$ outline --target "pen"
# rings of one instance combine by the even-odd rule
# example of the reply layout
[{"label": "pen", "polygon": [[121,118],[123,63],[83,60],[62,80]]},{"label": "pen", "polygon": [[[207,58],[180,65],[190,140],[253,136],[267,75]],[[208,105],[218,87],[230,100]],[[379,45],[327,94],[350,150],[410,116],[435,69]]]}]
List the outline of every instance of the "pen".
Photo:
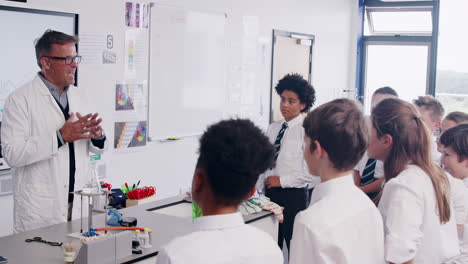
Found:
[{"label": "pen", "polygon": [[179,137],[169,137],[165,140],[178,140],[182,138]]}]

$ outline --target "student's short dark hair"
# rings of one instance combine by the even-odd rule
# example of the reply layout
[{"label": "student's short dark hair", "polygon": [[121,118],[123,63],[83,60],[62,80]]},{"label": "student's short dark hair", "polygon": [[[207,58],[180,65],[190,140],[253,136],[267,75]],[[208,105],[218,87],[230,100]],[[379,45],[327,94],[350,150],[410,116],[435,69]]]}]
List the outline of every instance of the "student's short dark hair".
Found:
[{"label": "student's short dark hair", "polygon": [[274,165],[274,148],[263,132],[250,121],[246,119],[230,119],[211,125],[201,137],[197,167],[205,171],[211,189],[219,203],[226,205],[238,205],[243,201],[257,182],[259,175]]},{"label": "student's short dark hair", "polygon": [[441,144],[445,147],[450,147],[457,155],[460,162],[468,158],[468,124],[460,124],[456,126],[449,129],[444,132],[440,138]]},{"label": "student's short dark hair", "polygon": [[75,36],[72,36],[61,32],[48,29],[44,33],[40,38],[35,41],[35,49],[37,62],[39,67],[42,68],[40,61],[41,57],[50,55],[53,44],[61,45],[71,43],[78,43],[79,39]]},{"label": "student's short dark hair", "polygon": [[467,123],[468,121],[468,114],[459,111],[455,111],[448,114],[445,118],[445,119],[450,120],[456,123],[456,124]]},{"label": "student's short dark hair", "polygon": [[320,106],[308,114],[304,121],[303,125],[306,135],[311,139],[310,152],[314,151],[316,147],[313,143],[316,139],[326,151],[332,164],[338,170],[343,171],[352,170],[360,160],[367,149],[368,143],[368,130],[361,108],[354,101],[347,99],[337,99]]},{"label": "student's short dark hair", "polygon": [[430,110],[431,112],[430,116],[433,122],[437,121],[441,121],[445,111],[443,106],[442,105],[437,99],[432,96],[428,95],[424,95],[426,96],[419,96],[417,99],[413,100],[413,103],[420,108],[424,108]]},{"label": "student's short dark hair", "polygon": [[398,97],[398,93],[392,88],[388,86],[384,86],[384,87],[379,88],[376,90],[375,90],[373,94],[380,94],[395,95],[393,96]]},{"label": "student's short dark hair", "polygon": [[294,73],[292,74],[288,74],[279,81],[275,88],[278,95],[280,95],[286,90],[291,91],[297,94],[301,104],[302,103],[305,104],[305,108],[300,112],[308,112],[315,102],[316,99],[315,94],[315,90],[312,85],[299,74]]}]

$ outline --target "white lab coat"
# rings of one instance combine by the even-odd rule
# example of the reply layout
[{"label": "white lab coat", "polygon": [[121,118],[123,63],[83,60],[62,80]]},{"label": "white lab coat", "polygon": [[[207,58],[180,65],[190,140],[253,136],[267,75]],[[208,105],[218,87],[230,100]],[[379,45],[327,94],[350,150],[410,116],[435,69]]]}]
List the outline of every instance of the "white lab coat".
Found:
[{"label": "white lab coat", "polygon": [[[69,180],[69,148],[68,144],[58,148],[56,131],[62,127],[65,121],[63,114],[50,92],[37,74],[34,79],[11,93],[5,103],[1,133],[2,153],[7,163],[13,168],[14,190],[14,229],[15,233],[42,227],[67,221]],[[99,154],[105,150],[93,146],[90,139],[74,141],[76,170],[75,177],[75,190],[80,189],[87,181],[88,162],[89,151]],[[70,112],[88,113],[82,90],[74,86],[70,86],[67,93]],[[80,197],[75,195],[73,210],[73,219],[80,218]]]}]

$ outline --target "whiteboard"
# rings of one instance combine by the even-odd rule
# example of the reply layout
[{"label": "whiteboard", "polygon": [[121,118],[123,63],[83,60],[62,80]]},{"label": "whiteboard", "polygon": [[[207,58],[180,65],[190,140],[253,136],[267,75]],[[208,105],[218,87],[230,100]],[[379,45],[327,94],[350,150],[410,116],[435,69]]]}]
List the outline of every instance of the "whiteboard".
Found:
[{"label": "whiteboard", "polygon": [[76,14],[29,9],[18,8],[14,7],[0,6],[0,32],[2,39],[0,43],[0,121],[2,120],[2,116],[5,99],[14,89],[31,80],[36,73],[40,70],[37,64],[35,55],[34,42],[39,37],[48,29],[52,29],[72,35],[76,34],[76,26],[77,16]]},{"label": "whiteboard", "polygon": [[208,125],[222,119],[226,96],[225,77],[226,46],[225,33],[226,14],[208,13],[173,7],[158,5],[154,5],[151,10],[150,45],[149,108],[149,136],[151,140],[164,139],[170,137],[180,137],[201,134]]}]

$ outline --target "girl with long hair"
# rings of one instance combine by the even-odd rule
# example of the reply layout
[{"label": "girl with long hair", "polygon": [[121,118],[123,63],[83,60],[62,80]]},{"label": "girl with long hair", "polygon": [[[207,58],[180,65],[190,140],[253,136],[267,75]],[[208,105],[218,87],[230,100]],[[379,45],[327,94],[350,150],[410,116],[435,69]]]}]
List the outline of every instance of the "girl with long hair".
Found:
[{"label": "girl with long hair", "polygon": [[368,153],[370,157],[384,161],[385,184],[378,204],[383,217],[385,229],[385,242],[386,260],[391,263],[430,263],[439,264],[448,259],[459,254],[456,223],[452,213],[451,206],[450,182],[446,173],[431,160],[431,137],[429,131],[415,107],[409,103],[399,99],[385,99],[372,110],[372,127],[370,143]]}]

